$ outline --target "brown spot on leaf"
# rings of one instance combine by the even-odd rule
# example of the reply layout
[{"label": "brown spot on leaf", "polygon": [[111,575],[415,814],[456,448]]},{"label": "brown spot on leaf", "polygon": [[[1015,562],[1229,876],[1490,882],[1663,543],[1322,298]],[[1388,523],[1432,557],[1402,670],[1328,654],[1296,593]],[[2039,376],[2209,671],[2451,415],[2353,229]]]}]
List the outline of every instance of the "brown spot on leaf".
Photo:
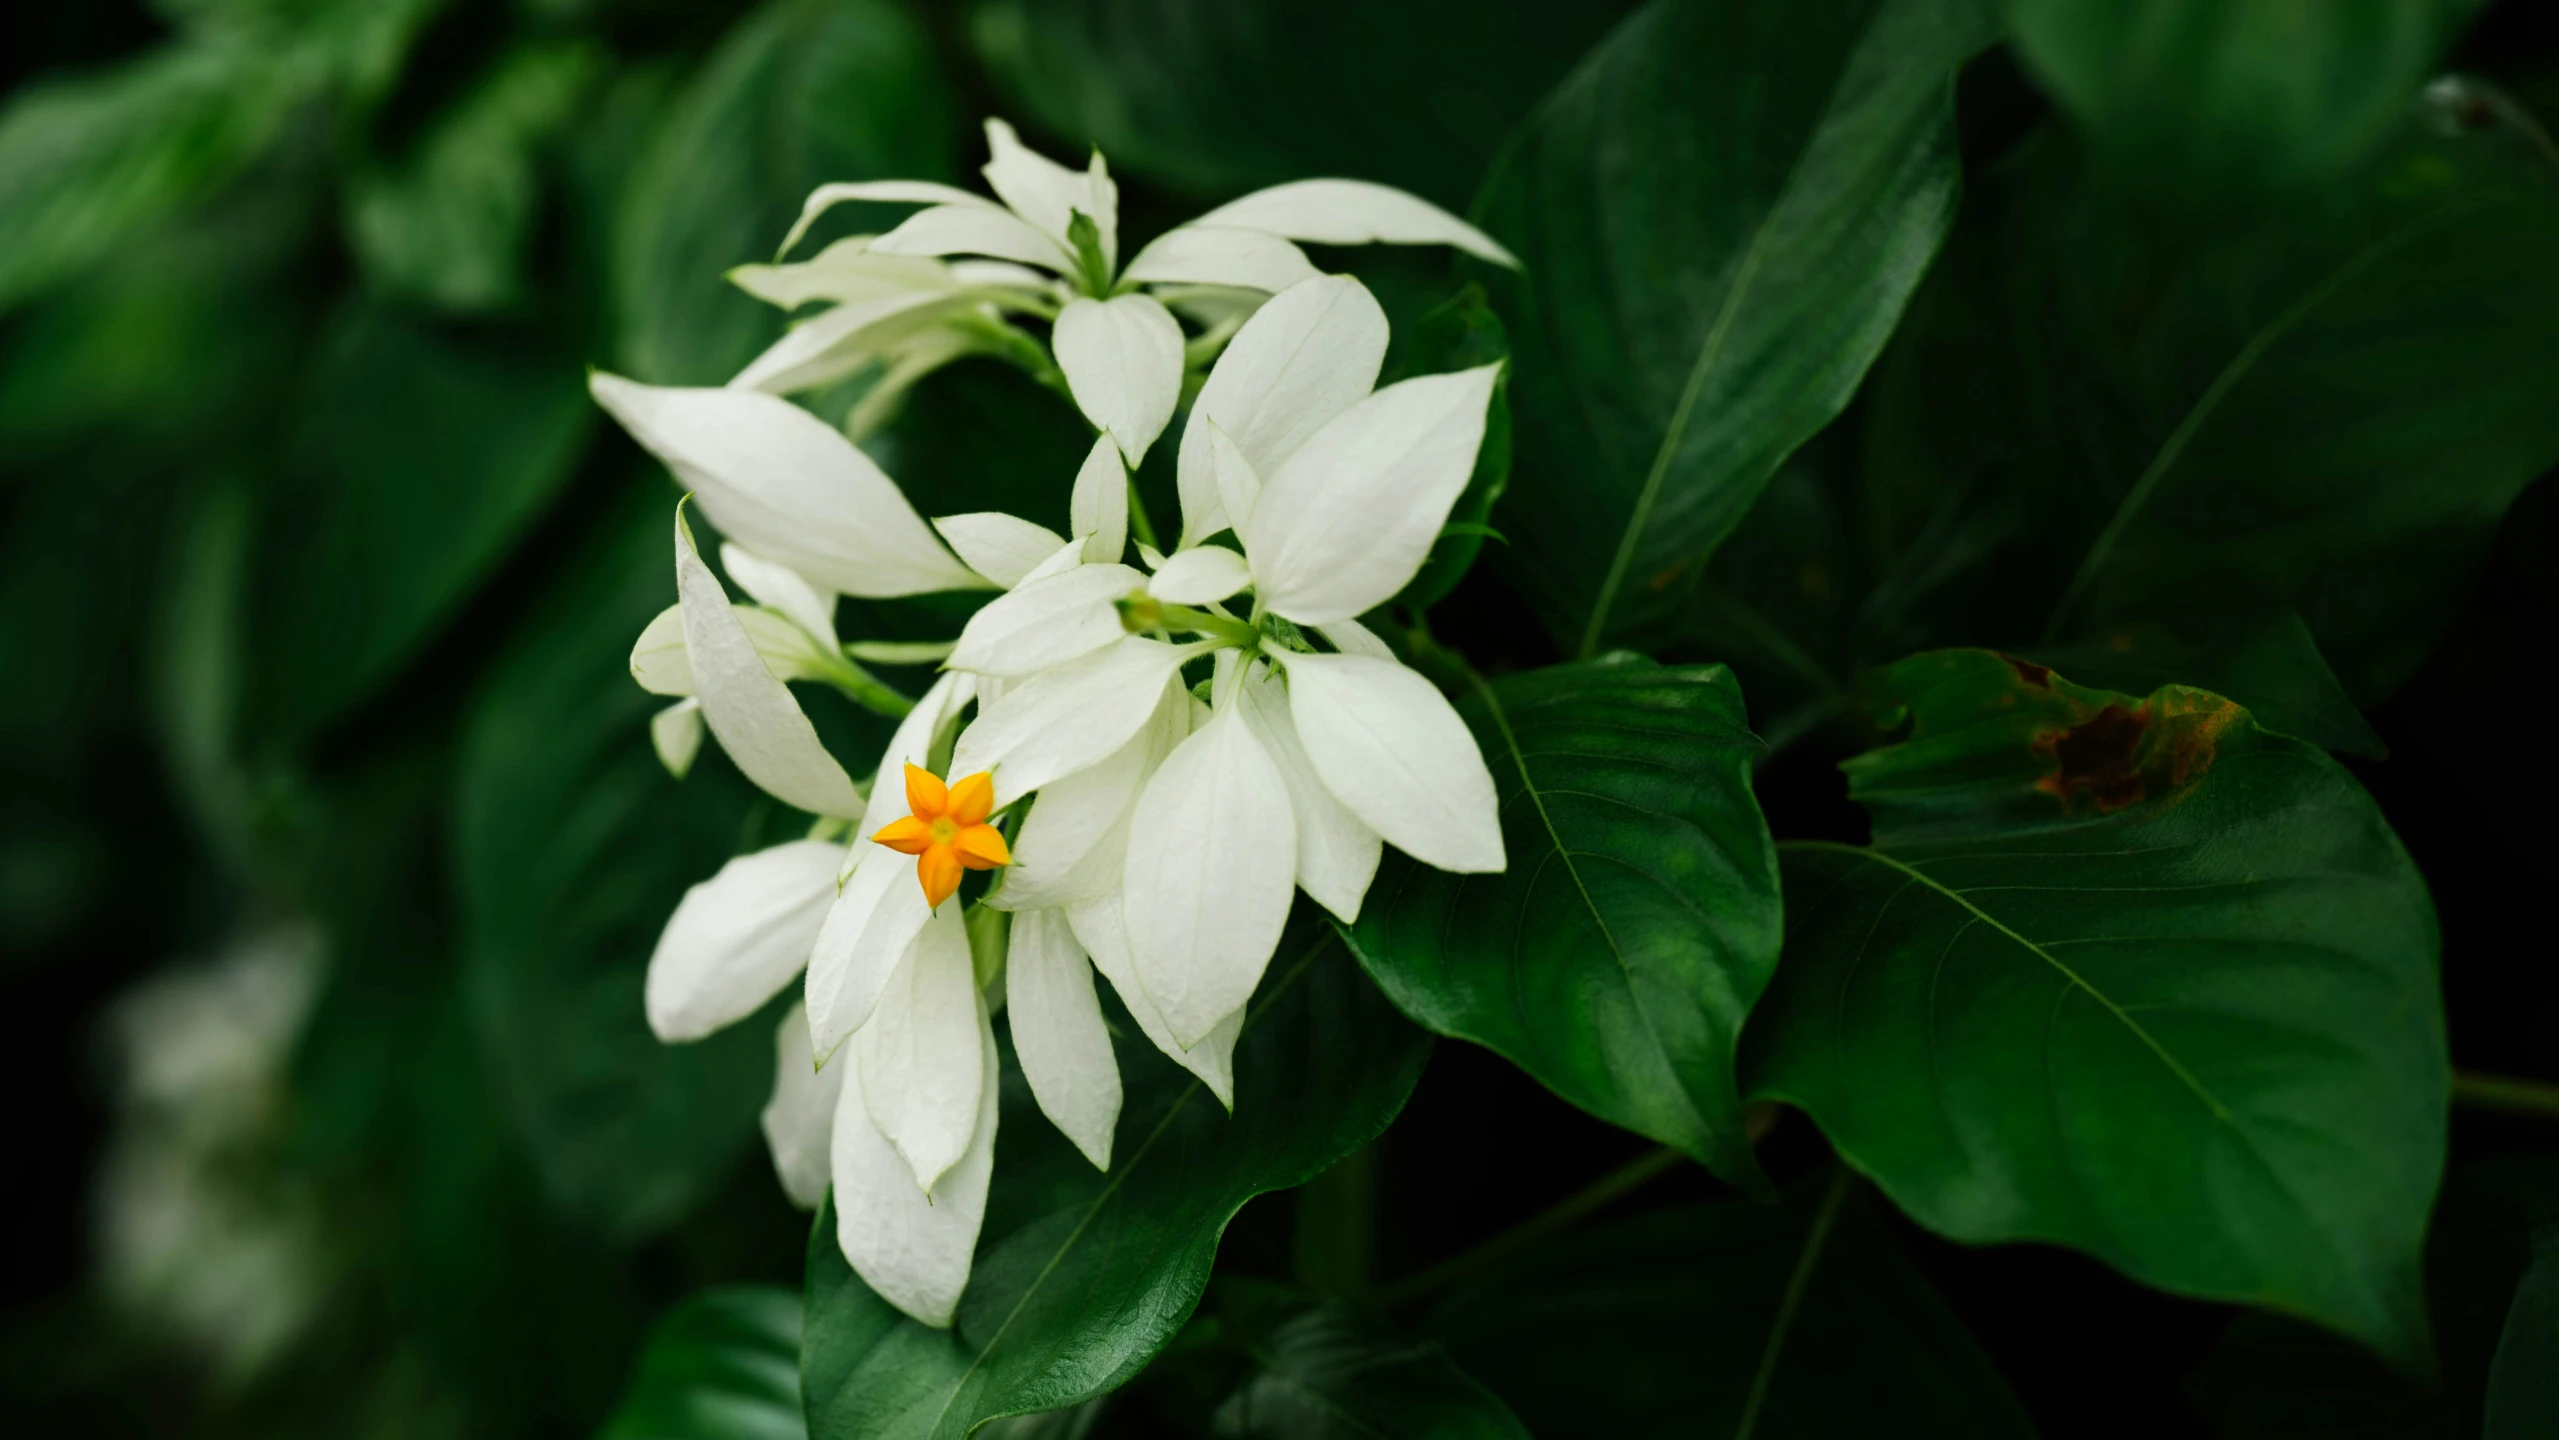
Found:
[{"label": "brown spot on leaf", "polygon": [[2001,658],[2012,668],[2023,682],[2040,689],[2050,689],[2051,668],[2012,656],[2002,654]]},{"label": "brown spot on leaf", "polygon": [[2148,792],[2140,761],[2141,742],[2151,723],[2145,715],[2110,703],[2093,716],[2071,727],[2037,736],[2034,749],[2055,761],[2055,768],[2038,780],[2038,787],[2062,800],[2067,810],[2083,797],[2103,814],[2141,802]]}]

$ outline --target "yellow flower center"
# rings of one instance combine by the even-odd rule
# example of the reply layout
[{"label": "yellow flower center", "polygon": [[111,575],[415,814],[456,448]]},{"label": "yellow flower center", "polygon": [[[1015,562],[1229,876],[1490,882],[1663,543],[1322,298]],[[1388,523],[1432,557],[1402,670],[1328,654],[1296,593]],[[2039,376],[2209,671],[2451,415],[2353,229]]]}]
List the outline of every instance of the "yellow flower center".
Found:
[{"label": "yellow flower center", "polygon": [[918,857],[918,878],[930,906],[936,907],[955,893],[965,870],[988,870],[1012,863],[1002,832],[986,822],[993,807],[994,792],[990,773],[980,772],[948,785],[925,769],[911,764],[905,766],[905,785],[910,814],[881,828],[871,839],[888,848]]}]

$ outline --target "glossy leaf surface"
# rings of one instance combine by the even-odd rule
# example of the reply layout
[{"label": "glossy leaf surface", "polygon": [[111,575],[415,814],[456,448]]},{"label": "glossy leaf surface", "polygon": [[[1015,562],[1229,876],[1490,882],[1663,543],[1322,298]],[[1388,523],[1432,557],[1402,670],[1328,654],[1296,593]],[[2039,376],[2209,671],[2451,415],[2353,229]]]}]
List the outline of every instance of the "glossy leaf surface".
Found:
[{"label": "glossy leaf surface", "polygon": [[1460,707],[1495,778],[1508,866],[1499,874],[1460,877],[1390,853],[1350,935],[1365,965],[1400,1007],[1433,1031],[1486,1044],[1586,1111],[1675,1146],[1744,1183],[1758,1175],[1743,1130],[1732,1070],[1736,1034],[1776,963],[1780,918],[1775,851],[1748,781],[1755,742],[1737,685],[1722,667],[1665,668],[1629,656],[1514,675],[1462,697]]},{"label": "glossy leaf surface", "polygon": [[1247,1347],[1258,1369],[1216,1413],[1214,1433],[1225,1440],[1362,1440],[1376,1436],[1410,1437],[1414,1440],[1525,1440],[1529,1433],[1493,1393],[1458,1367],[1438,1346],[1399,1336],[1381,1322],[1340,1305],[1323,1305],[1294,1317]]},{"label": "glossy leaf surface", "polygon": [[800,1296],[777,1287],[737,1286],[705,1291],[679,1304],[658,1321],[642,1350],[629,1386],[597,1440],[805,1440],[798,1383],[801,1320]]},{"label": "glossy leaf surface", "polygon": [[2447,1078],[2433,908],[2413,863],[2360,785],[2316,747],[2262,730],[2241,708],[2208,693],[2169,686],[2144,699],[2079,688],[2052,672],[1977,650],[1918,655],[1879,678],[1879,705],[1912,724],[1908,739],[1847,763],[1852,795],[1875,816],[1871,849],[1814,842],[1782,846],[1789,922],[1786,962],[1751,1021],[1750,1094],[1806,1108],[1844,1154],[1921,1223],[1963,1241],[2036,1239],[2078,1246],[2163,1289],[2275,1307],[2321,1321],[2412,1364],[2426,1348],[2419,1270],[2424,1230],[2443,1162]]}]

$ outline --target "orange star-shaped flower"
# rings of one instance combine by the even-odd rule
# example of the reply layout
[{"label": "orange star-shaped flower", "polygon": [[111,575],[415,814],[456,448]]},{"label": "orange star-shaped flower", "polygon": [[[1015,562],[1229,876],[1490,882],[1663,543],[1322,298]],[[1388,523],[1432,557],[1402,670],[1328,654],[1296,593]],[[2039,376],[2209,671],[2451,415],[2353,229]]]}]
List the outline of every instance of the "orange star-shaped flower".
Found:
[{"label": "orange star-shaped flower", "polygon": [[937,908],[957,890],[964,870],[987,870],[1011,864],[1009,849],[1001,833],[985,821],[993,806],[994,792],[991,774],[983,772],[966,777],[947,787],[940,778],[914,764],[905,765],[906,792],[911,814],[880,829],[871,839],[893,850],[917,856],[919,880],[930,906]]}]

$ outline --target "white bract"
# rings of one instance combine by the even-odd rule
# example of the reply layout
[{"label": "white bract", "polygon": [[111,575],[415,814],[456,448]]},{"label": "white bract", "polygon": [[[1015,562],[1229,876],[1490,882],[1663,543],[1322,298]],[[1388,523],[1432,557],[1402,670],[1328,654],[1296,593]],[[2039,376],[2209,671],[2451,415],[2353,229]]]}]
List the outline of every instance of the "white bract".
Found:
[{"label": "white bract", "polygon": [[[1038,342],[1008,324],[1010,314],[1046,319],[1056,376],[1088,418],[1136,466],[1173,418],[1193,347],[1212,352],[1261,301],[1319,273],[1294,240],[1344,245],[1373,243],[1446,244],[1500,265],[1517,265],[1509,252],[1467,223],[1399,189],[1353,180],[1306,180],[1257,192],[1160,236],[1121,266],[1117,187],[1098,151],[1079,172],[1027,149],[1005,121],[984,123],[991,157],[981,171],[995,198],[927,181],[876,181],[827,184],[811,194],[783,247],[785,255],[827,209],[849,201],[923,206],[885,234],[836,241],[805,263],[742,267],[731,277],[751,293],[789,310],[819,300],[833,306],[801,323],[731,381],[732,385],[783,394],[825,386],[876,363],[884,369],[847,427],[864,434],[923,373],[968,353],[1037,356]],[[1196,341],[1185,333],[1176,311],[1205,329]]]},{"label": "white bract", "polygon": [[[1273,954],[1297,886],[1346,922],[1355,919],[1385,841],[1443,870],[1484,873],[1505,864],[1492,781],[1471,734],[1433,685],[1402,665],[1354,617],[1387,602],[1417,575],[1472,472],[1498,367],[1413,378],[1371,392],[1387,339],[1383,311],[1354,279],[1318,276],[1284,290],[1240,329],[1202,388],[1181,443],[1184,544],[1146,579],[1120,566],[1087,566],[1023,585],[982,612],[950,661],[1007,682],[959,738],[954,769],[992,771],[998,804],[1039,792],[997,905],[1053,904],[1064,894],[1072,933],[1107,971],[1123,960],[1175,1049],[1194,1052],[1237,1018]],[[1158,756],[1160,716],[1193,708],[1179,687],[1182,666],[1212,652],[1218,658],[1208,707]],[[1082,841],[1048,862],[1033,843],[1053,796],[1068,815],[1057,827]],[[1081,900],[1062,885],[1102,895],[1117,851],[1117,895]],[[1207,543],[1231,530],[1239,549]]]}]

